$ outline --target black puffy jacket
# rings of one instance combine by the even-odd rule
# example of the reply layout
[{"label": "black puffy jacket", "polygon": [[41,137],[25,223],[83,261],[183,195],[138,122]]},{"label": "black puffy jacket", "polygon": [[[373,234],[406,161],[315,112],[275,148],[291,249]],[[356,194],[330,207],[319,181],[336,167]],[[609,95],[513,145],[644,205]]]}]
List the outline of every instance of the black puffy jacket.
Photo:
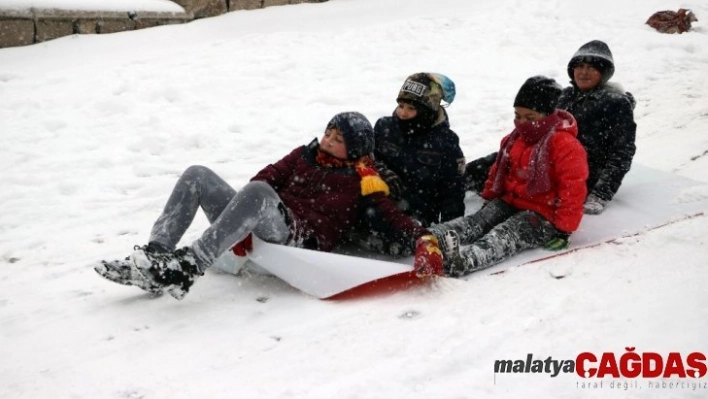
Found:
[{"label": "black puffy jacket", "polygon": [[446,113],[443,118],[427,132],[416,134],[403,134],[400,130],[395,116],[379,118],[375,126],[375,160],[382,163],[399,177],[403,186],[402,199],[408,204],[408,209],[402,208],[406,213],[420,221],[426,226],[435,223],[446,221],[464,215],[464,189],[462,179],[462,168],[464,168],[464,157],[459,145],[459,138],[450,128]]},{"label": "black puffy jacket", "polygon": [[636,103],[631,93],[621,91],[618,87],[611,84],[604,84],[590,91],[582,92],[573,84],[562,91],[557,108],[566,110],[576,118],[579,131],[578,138],[587,152],[589,175],[587,181],[588,193],[605,200],[610,201],[618,190],[625,175],[630,169],[635,150],[636,124],[632,113]]}]

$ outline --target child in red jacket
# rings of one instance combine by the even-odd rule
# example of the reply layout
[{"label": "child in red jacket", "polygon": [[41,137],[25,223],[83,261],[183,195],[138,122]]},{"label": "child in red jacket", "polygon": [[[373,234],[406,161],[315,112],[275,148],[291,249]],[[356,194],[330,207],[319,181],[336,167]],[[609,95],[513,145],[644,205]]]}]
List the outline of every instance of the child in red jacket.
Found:
[{"label": "child in red jacket", "polygon": [[[577,139],[577,126],[572,114],[555,108],[561,88],[553,79],[537,76],[528,79],[520,89],[515,99],[515,130],[502,139],[500,148],[481,196],[488,201],[477,213],[434,226],[430,230],[444,240],[443,247],[446,274],[457,277],[489,267],[523,250],[548,245],[557,247],[566,245],[569,235],[577,229],[583,214],[583,204],[587,192],[586,183],[588,168],[585,150]],[[472,244],[460,251],[460,244]]]},{"label": "child in red jacket", "polygon": [[[127,259],[101,263],[95,267],[96,272],[107,279],[123,285],[134,285],[144,290],[155,293],[166,291],[179,300],[184,297],[196,278],[204,273],[220,255],[233,247],[237,255],[245,256],[250,247],[251,233],[268,242],[330,252],[355,222],[359,205],[363,198],[376,205],[390,224],[417,241],[415,267],[420,277],[441,273],[442,259],[435,237],[399,210],[394,202],[387,198],[388,187],[378,176],[369,155],[373,150],[374,132],[369,122],[361,113],[347,112],[335,115],[328,124],[322,139],[296,149],[279,161],[266,167],[238,192],[212,171],[202,166],[190,166],[178,181],[162,213],[153,226],[148,245],[137,248]],[[212,225],[191,245],[176,250],[178,244],[201,206]]]}]

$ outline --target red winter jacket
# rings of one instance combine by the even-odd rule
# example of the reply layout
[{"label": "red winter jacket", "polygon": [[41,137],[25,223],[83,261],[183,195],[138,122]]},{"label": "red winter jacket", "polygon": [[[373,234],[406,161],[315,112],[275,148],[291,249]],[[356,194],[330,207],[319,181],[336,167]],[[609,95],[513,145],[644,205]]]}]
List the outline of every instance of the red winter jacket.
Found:
[{"label": "red winter jacket", "polygon": [[557,125],[550,142],[549,154],[551,186],[549,191],[534,195],[527,195],[527,170],[534,146],[521,139],[515,141],[509,153],[510,163],[510,170],[503,183],[502,195],[493,193],[492,188],[497,171],[497,162],[493,164],[481,196],[488,200],[498,197],[518,209],[535,211],[551,222],[559,230],[570,233],[576,230],[583,215],[583,205],[587,192],[586,182],[588,171],[586,152],[577,139],[577,124],[572,115],[565,111],[557,110],[560,121]]},{"label": "red winter jacket", "polygon": [[[353,167],[321,167],[315,161],[318,145],[316,139],[307,146],[299,147],[279,161],[267,166],[253,177],[250,181],[264,181],[271,185],[279,195],[285,206],[290,210],[292,239],[306,241],[310,238],[316,238],[316,243],[311,246],[306,244],[306,248],[331,251],[339,241],[343,233],[352,228],[358,215],[357,209],[363,198],[361,191],[361,178]],[[366,197],[382,210],[389,223],[412,238],[427,234],[426,230],[419,226],[410,218],[398,210],[397,205],[382,193],[375,193]]]}]

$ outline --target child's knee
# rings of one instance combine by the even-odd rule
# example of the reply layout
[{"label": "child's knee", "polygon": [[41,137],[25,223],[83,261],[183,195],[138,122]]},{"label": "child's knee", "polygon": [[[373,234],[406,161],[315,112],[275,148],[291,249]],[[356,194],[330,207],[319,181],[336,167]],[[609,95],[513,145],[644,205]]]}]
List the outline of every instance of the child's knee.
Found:
[{"label": "child's knee", "polygon": [[277,197],[277,193],[274,190],[268,183],[261,181],[251,181],[244,186],[241,190],[242,195],[254,198],[273,198]]},{"label": "child's knee", "polygon": [[212,170],[207,167],[200,165],[190,165],[184,172],[182,177],[198,177],[203,176],[214,173]]}]

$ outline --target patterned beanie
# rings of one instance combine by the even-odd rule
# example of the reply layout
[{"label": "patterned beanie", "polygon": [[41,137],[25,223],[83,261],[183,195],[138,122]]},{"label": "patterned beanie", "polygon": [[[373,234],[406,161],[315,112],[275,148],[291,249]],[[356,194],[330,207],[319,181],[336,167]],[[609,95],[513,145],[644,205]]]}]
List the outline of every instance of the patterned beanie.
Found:
[{"label": "patterned beanie", "polygon": [[336,128],[342,133],[347,149],[347,154],[348,160],[356,160],[364,156],[371,154],[374,150],[374,132],[370,123],[366,117],[360,113],[356,112],[343,112],[334,116],[329,122],[327,126],[328,128],[332,127]]},{"label": "patterned beanie", "polygon": [[580,63],[586,63],[591,65],[596,69],[602,73],[602,82],[605,83],[613,76],[615,69],[613,57],[611,52],[607,44],[598,40],[594,40],[581,46],[568,63],[567,71],[570,78],[574,81],[574,68]]},{"label": "patterned beanie", "polygon": [[535,76],[528,79],[521,87],[514,101],[514,107],[524,107],[546,115],[552,114],[556,107],[557,102],[562,90],[561,86],[553,79],[542,76]]},{"label": "patterned beanie", "polygon": [[408,102],[418,106],[422,106],[432,111],[437,112],[440,106],[441,99],[450,105],[455,98],[455,87],[454,82],[445,75],[434,73],[415,73],[407,78],[400,90],[397,99],[398,102]]}]

